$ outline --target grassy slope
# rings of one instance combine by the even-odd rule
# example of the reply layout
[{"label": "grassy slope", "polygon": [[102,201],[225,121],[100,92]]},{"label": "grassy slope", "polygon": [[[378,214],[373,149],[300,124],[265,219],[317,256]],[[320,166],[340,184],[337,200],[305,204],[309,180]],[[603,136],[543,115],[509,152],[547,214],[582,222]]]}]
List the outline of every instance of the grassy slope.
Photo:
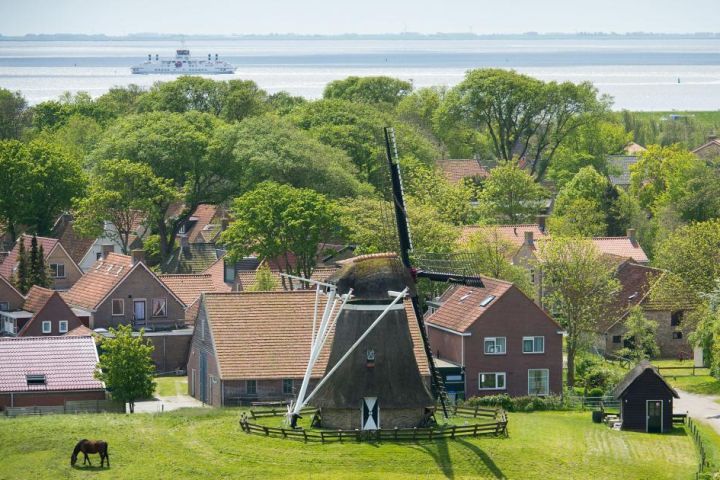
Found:
[{"label": "grassy slope", "polygon": [[709,369],[696,369],[696,375],[692,376],[692,361],[688,360],[681,362],[674,360],[654,360],[653,364],[661,367],[676,366],[690,367],[690,368],[678,370],[661,370],[664,377],[669,381],[672,386],[686,391],[692,393],[712,395],[720,395],[720,381],[709,375]]},{"label": "grassy slope", "polygon": [[107,471],[93,470],[92,478],[150,478],[154,479],[308,477],[341,478],[377,477],[382,478],[442,478],[603,479],[607,478],[668,479],[692,478],[697,458],[692,443],[683,430],[665,436],[613,431],[604,426],[591,423],[589,412],[510,414],[510,438],[465,439],[413,444],[305,444],[296,441],[250,436],[240,431],[237,424],[238,410],[183,410],[159,415],[76,415],[0,419],[0,479],[25,479],[88,478],[88,470],[69,468],[69,457],[74,442],[83,437],[106,439],[110,444],[112,468]]}]

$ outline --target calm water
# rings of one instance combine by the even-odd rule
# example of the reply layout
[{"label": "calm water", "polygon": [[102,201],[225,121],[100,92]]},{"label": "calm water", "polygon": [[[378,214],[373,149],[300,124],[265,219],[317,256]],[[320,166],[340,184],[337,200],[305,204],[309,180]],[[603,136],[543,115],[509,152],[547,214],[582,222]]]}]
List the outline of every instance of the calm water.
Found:
[{"label": "calm water", "polygon": [[[439,85],[451,86],[461,81],[466,70],[481,67],[512,68],[544,80],[592,81],[601,92],[614,96],[616,109],[649,110],[720,110],[720,40],[569,40],[380,41],[340,41],[318,40],[290,41],[194,41],[185,43],[195,57],[216,53],[237,67],[237,74],[214,77],[219,79],[240,78],[253,80],[270,93],[282,90],[312,98],[320,97],[327,82],[353,75],[388,75],[412,81],[416,87]],[[148,53],[172,56],[179,45],[174,42],[10,42],[0,42],[0,87],[21,91],[31,103],[55,98],[65,91],[86,91],[97,97],[113,86],[133,83],[145,86],[172,76],[130,75],[129,67],[144,60]]]}]

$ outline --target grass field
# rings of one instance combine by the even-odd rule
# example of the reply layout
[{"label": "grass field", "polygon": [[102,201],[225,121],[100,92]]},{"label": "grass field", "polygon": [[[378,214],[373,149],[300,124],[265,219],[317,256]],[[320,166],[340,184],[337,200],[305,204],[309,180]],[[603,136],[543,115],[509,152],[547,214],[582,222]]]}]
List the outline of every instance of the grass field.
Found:
[{"label": "grass field", "polygon": [[[238,410],[195,409],[158,414],[134,414],[65,415],[0,419],[0,479],[41,479],[111,478],[115,479],[256,478],[418,478],[605,479],[616,478],[649,479],[692,479],[697,458],[692,442],[683,428],[665,435],[613,431],[603,425],[591,423],[589,412],[542,412],[509,414],[509,438],[464,439],[404,444],[356,444],[352,442],[325,445],[247,435],[238,428]],[[112,464],[110,469],[69,467],[69,457],[74,443],[81,438],[98,438],[108,441]],[[95,455],[93,465],[100,464]]]},{"label": "grass field", "polygon": [[188,393],[187,380],[187,376],[171,376],[167,377],[155,377],[156,384],[155,395],[158,396],[168,396],[185,395]]},{"label": "grass field", "polygon": [[654,360],[653,364],[659,367],[689,367],[684,369],[674,370],[661,370],[662,375],[675,387],[691,393],[711,395],[720,395],[720,381],[709,375],[709,369],[705,368],[695,370],[696,375],[692,376],[692,360],[686,360],[681,362],[677,360]]}]

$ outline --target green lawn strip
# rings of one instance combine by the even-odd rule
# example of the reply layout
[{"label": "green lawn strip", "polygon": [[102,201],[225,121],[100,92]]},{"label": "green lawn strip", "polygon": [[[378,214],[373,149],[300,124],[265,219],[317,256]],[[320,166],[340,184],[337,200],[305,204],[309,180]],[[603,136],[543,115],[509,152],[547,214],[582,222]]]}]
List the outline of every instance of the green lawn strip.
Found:
[{"label": "green lawn strip", "polygon": [[185,394],[187,394],[187,376],[169,376],[167,377],[155,377],[156,385],[155,396],[175,396]]},{"label": "green lawn strip", "polygon": [[[177,480],[187,478],[481,478],[561,479],[592,478],[674,479],[691,478],[697,463],[694,445],[682,428],[666,436],[614,431],[602,425],[592,423],[589,412],[510,413],[508,438],[487,437],[412,443],[385,442],[381,444],[349,442],[322,444],[244,434],[238,427],[239,409],[186,409],[162,414],[134,414],[65,415],[0,419],[0,479],[24,479],[87,478],[89,472],[95,478],[145,478]],[[69,468],[71,448],[82,437],[108,440],[112,469],[100,471]],[[274,418],[274,425],[280,426],[281,418]]]},{"label": "green lawn strip", "polygon": [[701,435],[701,439],[706,455],[706,460],[708,467],[706,471],[716,472],[720,471],[720,435],[709,425],[701,421],[696,421],[695,423]]}]

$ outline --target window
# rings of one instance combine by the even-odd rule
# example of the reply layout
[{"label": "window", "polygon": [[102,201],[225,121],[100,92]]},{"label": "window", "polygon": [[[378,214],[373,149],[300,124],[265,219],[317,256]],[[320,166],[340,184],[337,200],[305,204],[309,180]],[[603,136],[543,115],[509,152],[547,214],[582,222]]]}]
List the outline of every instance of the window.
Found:
[{"label": "window", "polygon": [[124,300],[122,299],[112,299],[112,315],[117,316],[125,315],[124,314]]},{"label": "window", "polygon": [[535,284],[536,280],[535,269],[533,268],[531,268],[529,272],[530,274],[530,282],[533,284]]},{"label": "window", "polygon": [[167,298],[154,298],[153,300],[153,304],[152,317],[167,317]]},{"label": "window", "polygon": [[482,307],[485,307],[489,305],[496,297],[493,295],[489,295],[483,299],[480,303],[481,308]]},{"label": "window", "polygon": [[96,260],[100,260],[102,257],[102,252],[96,252]]},{"label": "window", "polygon": [[291,379],[283,379],[283,393],[286,394],[292,394],[293,392],[293,380]]},{"label": "window", "polygon": [[495,372],[491,373],[479,373],[478,388],[480,390],[501,390],[506,388],[506,374],[503,372]]},{"label": "window", "polygon": [[676,332],[672,332],[672,338],[675,339],[682,339],[683,337],[683,335],[681,331],[674,331]]},{"label": "window", "polygon": [[506,337],[486,337],[484,340],[484,350],[485,354],[495,355],[502,354],[506,353]]},{"label": "window", "polygon": [[51,263],[50,266],[51,277],[54,278],[65,278],[65,265],[61,263]]},{"label": "window", "polygon": [[255,395],[256,393],[256,380],[247,380],[246,383],[246,394],[251,395]]},{"label": "window", "polygon": [[535,336],[533,337],[523,337],[523,353],[544,353],[544,336]]},{"label": "window", "polygon": [[549,369],[528,369],[528,395],[549,395]]},{"label": "window", "polygon": [[683,315],[683,311],[676,311],[671,314],[671,326],[680,326],[682,321]]},{"label": "window", "polygon": [[42,333],[47,334],[52,333],[52,325],[51,321],[43,321],[42,324]]},{"label": "window", "polygon": [[612,343],[617,344],[621,343],[622,337],[621,335],[616,335],[612,337]]},{"label": "window", "polygon": [[44,374],[27,374],[26,377],[26,381],[28,386],[37,385],[46,385],[46,378]]},{"label": "window", "polygon": [[224,261],[224,281],[227,283],[231,283],[235,281],[235,264],[227,261]]},{"label": "window", "polygon": [[68,321],[66,320],[60,320],[59,323],[59,332],[62,333],[66,333],[68,330]]},{"label": "window", "polygon": [[9,311],[9,302],[0,302],[0,311]]}]

